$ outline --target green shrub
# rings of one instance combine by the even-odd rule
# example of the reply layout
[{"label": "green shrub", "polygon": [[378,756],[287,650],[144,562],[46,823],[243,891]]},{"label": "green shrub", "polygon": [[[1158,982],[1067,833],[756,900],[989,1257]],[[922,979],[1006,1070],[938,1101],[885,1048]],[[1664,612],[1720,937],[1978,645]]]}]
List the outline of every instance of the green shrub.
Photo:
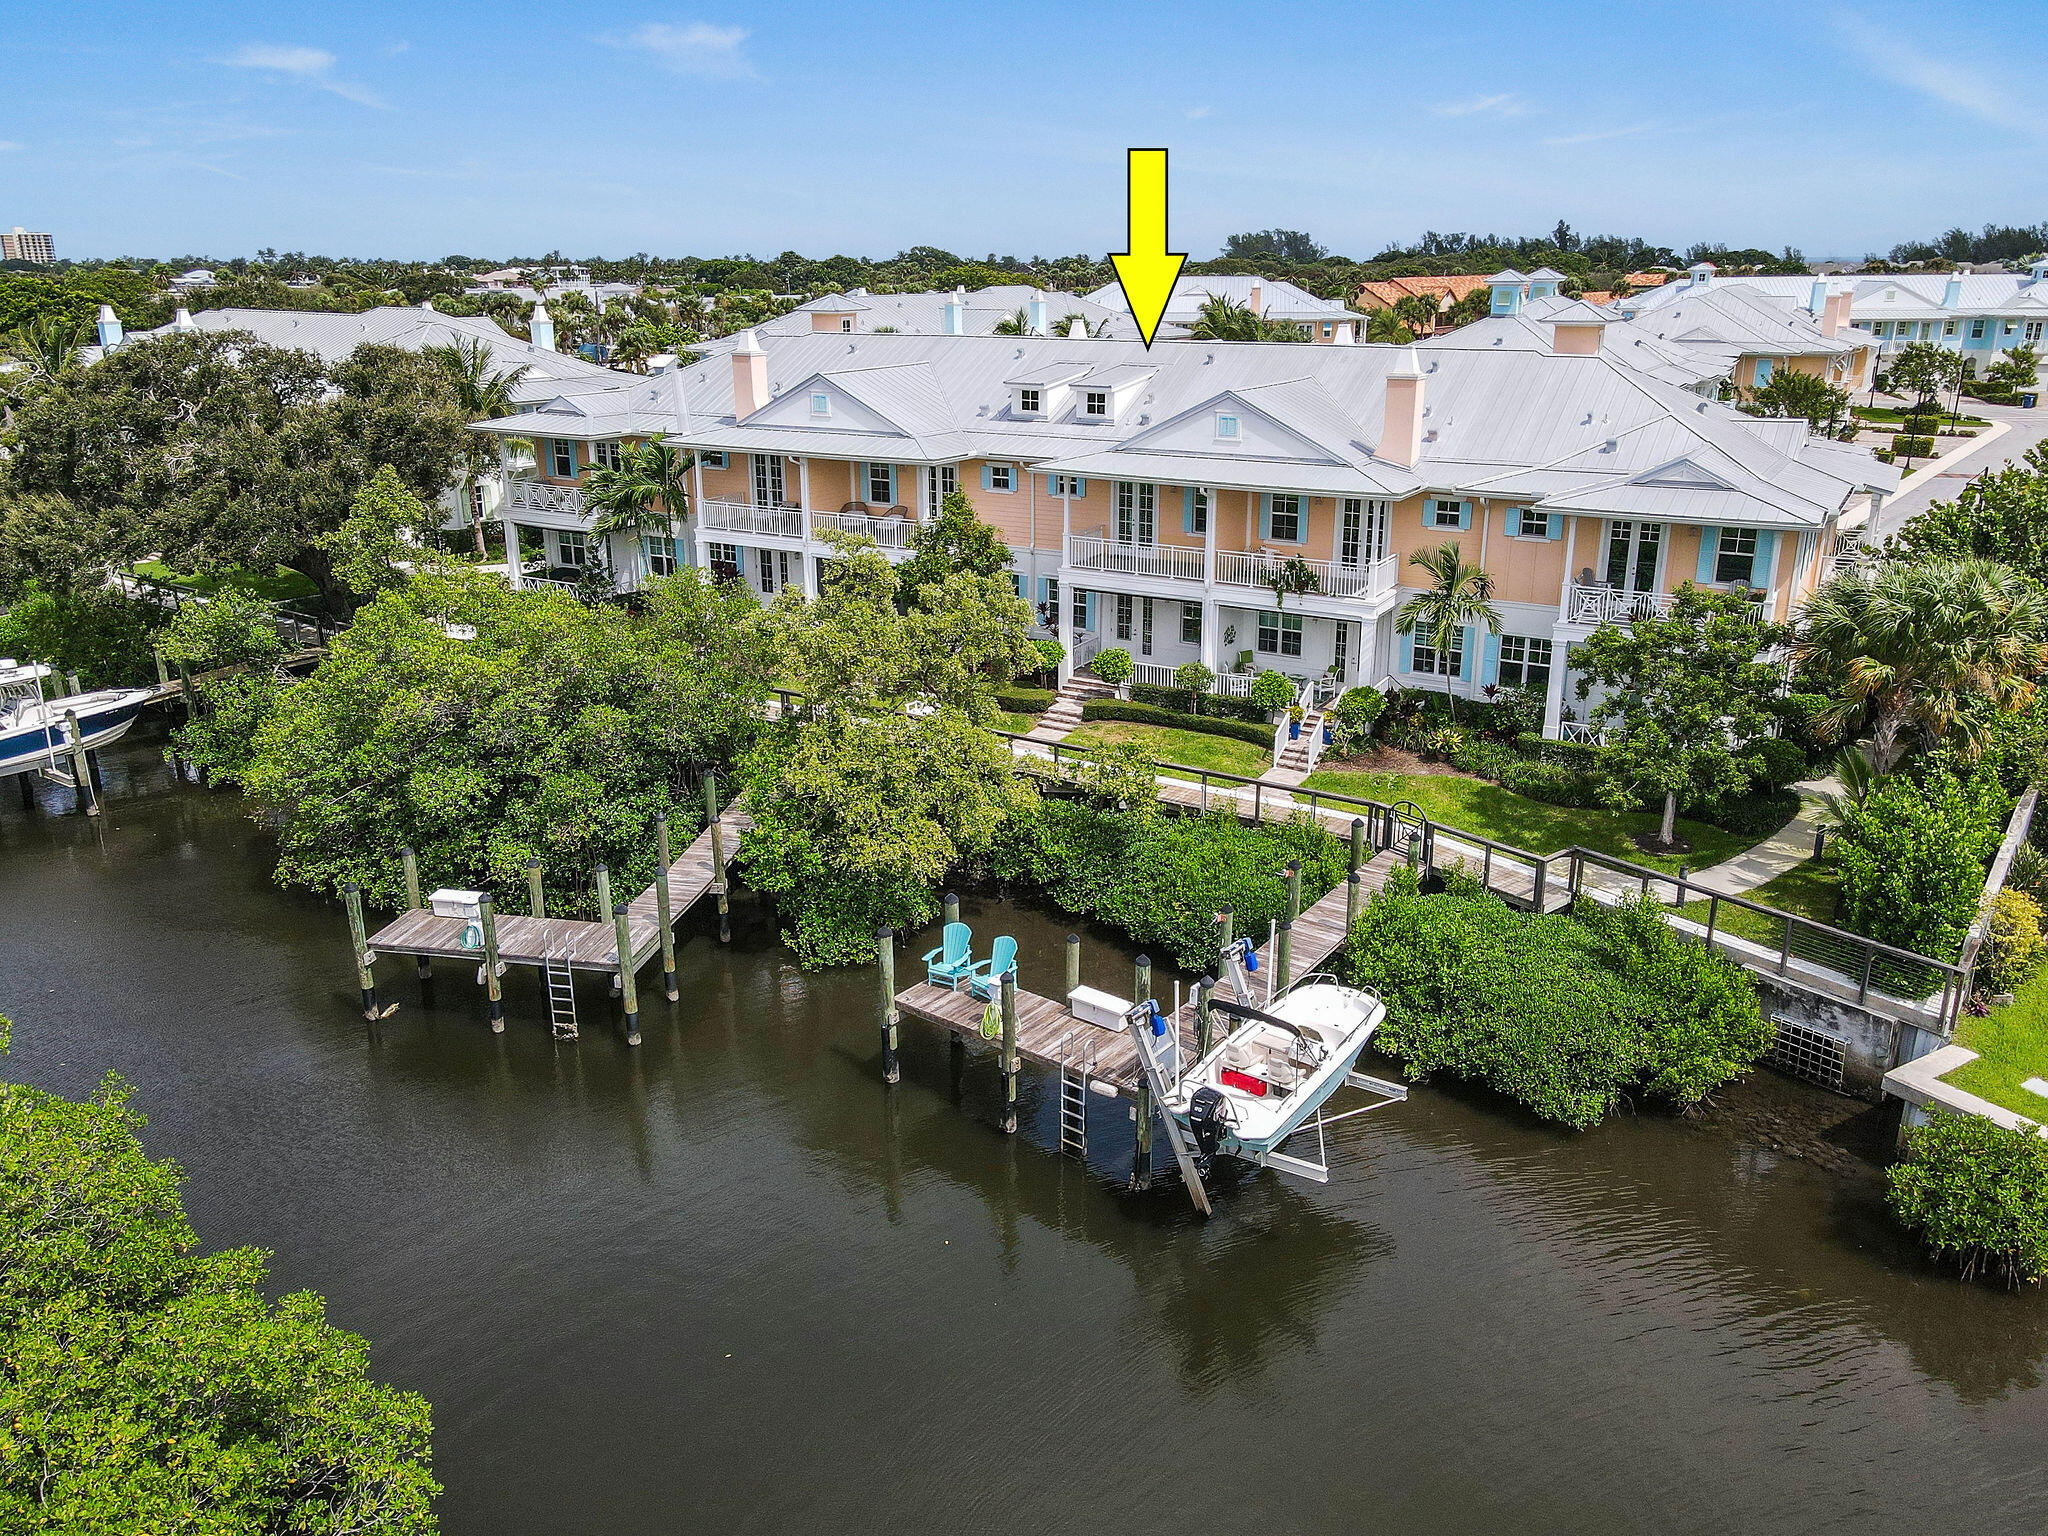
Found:
[{"label": "green shrub", "polygon": [[1788,788],[1728,796],[1712,804],[1689,809],[1689,814],[1714,826],[1745,836],[1762,837],[1777,831],[1798,814],[1801,802],[1796,792]]},{"label": "green shrub", "polygon": [[[1196,712],[1204,716],[1212,716],[1270,724],[1270,712],[1261,709],[1248,698],[1209,692],[1199,698]],[[1186,693],[1177,687],[1133,682],[1130,686],[1130,700],[1184,712],[1189,702]]]},{"label": "green shrub", "polygon": [[1007,712],[1019,714],[1038,715],[1049,709],[1055,700],[1056,694],[1053,690],[1015,688],[996,690],[995,697],[997,707]]},{"label": "green shrub", "polygon": [[1087,701],[1082,708],[1083,721],[1120,721],[1148,724],[1236,739],[1267,748],[1271,748],[1273,736],[1272,728],[1246,722],[1193,715],[1148,704],[1104,699]]},{"label": "green shrub", "polygon": [[1503,764],[1499,781],[1504,788],[1532,799],[1566,808],[1587,809],[1604,807],[1605,775],[1573,769],[1559,762],[1523,760]]},{"label": "green shrub", "polygon": [[1772,1040],[1746,976],[1727,958],[1679,939],[1650,903],[1629,903],[1611,911],[1583,901],[1570,915],[1544,916],[1514,911],[1464,875],[1451,875],[1442,895],[1423,896],[1401,872],[1368,906],[1344,948],[1346,972],[1355,983],[1377,989],[1389,1012],[1375,1044],[1401,1061],[1411,1078],[1442,1070],[1491,1087],[1550,1120],[1581,1129],[1596,1123],[1634,1089],[1678,1107],[1690,1107],[1753,1063]]},{"label": "green shrub", "polygon": [[2038,1283],[2048,1272],[2048,1145],[2030,1127],[2010,1130],[1984,1118],[1937,1113],[1928,1124],[1908,1133],[1907,1158],[1888,1171],[1888,1200],[1894,1215],[1940,1259],[1958,1265],[1965,1280],[1983,1273],[2016,1288],[2021,1282]]},{"label": "green shrub", "polygon": [[1205,695],[1214,687],[1216,676],[1213,670],[1199,661],[1190,661],[1177,668],[1174,675],[1176,687],[1187,695],[1190,710],[1198,710],[1201,696]]},{"label": "green shrub", "polygon": [[1544,762],[1557,764],[1584,773],[1603,772],[1612,755],[1612,749],[1596,743],[1545,738],[1536,733],[1525,733],[1516,738],[1516,745],[1525,756]]},{"label": "green shrub", "polygon": [[1775,700],[1772,712],[1777,716],[1784,738],[1793,741],[1805,754],[1810,769],[1832,762],[1839,744],[1822,738],[1814,723],[1831,701],[1825,694],[1792,693]]},{"label": "green shrub", "polygon": [[1807,770],[1807,753],[1800,743],[1780,737],[1772,737],[1756,742],[1751,749],[1758,762],[1757,782],[1770,789],[1780,789],[1805,777]]},{"label": "green shrub", "polygon": [[2031,898],[2038,904],[2048,909],[2048,861],[2030,839],[2020,846],[2008,871],[2007,888],[2017,890]]},{"label": "green shrub", "polygon": [[1297,692],[1296,685],[1282,673],[1269,669],[1259,673],[1251,685],[1250,696],[1252,702],[1270,713],[1279,711],[1294,702]]},{"label": "green shrub", "polygon": [[1915,436],[1904,433],[1900,433],[1893,436],[1891,447],[1892,454],[1913,457],[1931,457],[1935,443],[1931,436]]},{"label": "green shrub", "polygon": [[1119,686],[1130,679],[1134,668],[1133,658],[1127,649],[1111,648],[1098,653],[1093,662],[1094,673],[1100,680],[1113,686]]},{"label": "green shrub", "polygon": [[1270,922],[1285,916],[1287,863],[1302,862],[1304,902],[1313,902],[1344,879],[1348,850],[1343,842],[1304,820],[1249,826],[1223,810],[1209,817],[1144,816],[1094,808],[1070,800],[1046,799],[1034,817],[1016,819],[992,862],[992,874],[1040,887],[1063,910],[1110,923],[1150,950],[1155,961],[1167,961],[1192,971],[1214,973],[1219,951],[1214,915],[1225,906],[1234,912],[1236,933],[1264,935]]},{"label": "green shrub", "polygon": [[1067,653],[1065,647],[1058,641],[1048,638],[1032,640],[1031,644],[1038,657],[1040,670],[1048,674],[1056,674]]},{"label": "green shrub", "polygon": [[1943,960],[1954,960],[1977,912],[1986,866],[2000,839],[2001,790],[1989,775],[1964,783],[1938,766],[1919,784],[1906,774],[1893,774],[1876,784],[1860,807],[1851,808],[1834,846],[1841,874],[1844,926],[1885,943]]},{"label": "green shrub", "polygon": [[1984,986],[1994,993],[2012,992],[2038,970],[2048,950],[2041,931],[2042,907],[2033,897],[2008,886],[1993,897],[1988,932],[1978,961]]},{"label": "green shrub", "polygon": [[1487,733],[1506,741],[1516,740],[1526,733],[1540,733],[1546,709],[1546,701],[1543,693],[1527,688],[1508,688],[1501,691],[1490,700],[1475,706],[1475,716]]},{"label": "green shrub", "polygon": [[0,616],[0,655],[48,664],[61,673],[77,673],[87,688],[144,685],[156,682],[153,648],[165,614],[152,604],[133,601],[110,588],[56,597],[38,592],[27,595]]},{"label": "green shrub", "polygon": [[1523,761],[1508,744],[1477,735],[1467,738],[1447,754],[1447,760],[1460,771],[1498,780]]}]

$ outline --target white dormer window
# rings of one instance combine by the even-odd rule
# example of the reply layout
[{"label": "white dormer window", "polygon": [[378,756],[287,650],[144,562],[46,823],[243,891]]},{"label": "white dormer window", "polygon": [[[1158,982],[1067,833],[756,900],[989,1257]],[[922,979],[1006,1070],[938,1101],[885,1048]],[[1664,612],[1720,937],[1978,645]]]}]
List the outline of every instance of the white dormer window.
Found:
[{"label": "white dormer window", "polygon": [[1109,395],[1107,391],[1089,390],[1083,392],[1083,416],[1101,418],[1108,414]]},{"label": "white dormer window", "polygon": [[842,333],[851,333],[854,328],[853,316],[842,316],[839,323],[839,327]]},{"label": "white dormer window", "polygon": [[1241,433],[1240,418],[1234,413],[1219,413],[1216,418],[1216,436],[1222,440],[1234,441],[1239,440]]},{"label": "white dormer window", "polygon": [[811,392],[810,399],[810,406],[811,414],[815,416],[830,416],[830,400],[828,392],[820,390]]},{"label": "white dormer window", "polygon": [[1018,395],[1018,407],[1021,413],[1036,414],[1041,410],[1041,391],[1036,388],[1020,388]]}]

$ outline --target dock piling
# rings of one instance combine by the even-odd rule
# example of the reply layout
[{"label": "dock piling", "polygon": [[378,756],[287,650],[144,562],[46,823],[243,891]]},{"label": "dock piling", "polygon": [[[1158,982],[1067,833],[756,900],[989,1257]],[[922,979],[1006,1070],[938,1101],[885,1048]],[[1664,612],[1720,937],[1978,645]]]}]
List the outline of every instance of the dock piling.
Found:
[{"label": "dock piling", "polygon": [[878,933],[878,965],[883,1007],[883,1070],[885,1083],[894,1084],[900,1080],[898,1045],[900,1017],[895,1001],[894,929],[884,926]]},{"label": "dock piling", "polygon": [[98,816],[100,809],[94,790],[94,781],[83,742],[82,730],[76,710],[66,709],[65,718],[70,737],[70,752],[79,807],[89,816]]},{"label": "dock piling", "polygon": [[655,890],[665,993],[667,1000],[673,1002],[680,1000],[677,985],[669,871],[671,867],[669,828],[666,811],[657,814],[656,829],[658,868],[655,883]]},{"label": "dock piling", "polygon": [[1366,833],[1366,824],[1363,818],[1353,817],[1350,829],[1350,844],[1348,870],[1352,873],[1358,872],[1365,861]]},{"label": "dock piling", "polygon": [[1206,974],[1198,982],[1197,999],[1197,1057],[1206,1057],[1213,1046],[1213,1014],[1211,1006],[1216,985],[1216,979]]},{"label": "dock piling", "polygon": [[944,923],[950,925],[960,921],[960,899],[957,893],[948,890],[942,896],[942,918]]},{"label": "dock piling", "polygon": [[[1136,1088],[1134,1161],[1131,1188],[1138,1190],[1149,1189],[1152,1175],[1152,1100],[1149,1084],[1141,1077]],[[1149,957],[1141,954],[1135,960],[1135,1002],[1143,1003],[1151,1000],[1153,995],[1151,964]]]},{"label": "dock piling", "polygon": [[528,886],[530,915],[537,919],[545,918],[545,900],[541,861],[537,857],[529,861],[526,872]]},{"label": "dock piling", "polygon": [[1360,910],[1361,890],[1361,875],[1356,869],[1347,874],[1346,912],[1345,931],[1347,939],[1357,925]]},{"label": "dock piling", "polygon": [[1284,920],[1277,925],[1275,972],[1275,991],[1284,990],[1291,982],[1291,956],[1292,920]]},{"label": "dock piling", "polygon": [[[594,868],[593,874],[597,905],[597,920],[601,925],[611,912],[613,905],[608,867],[599,862]],[[618,976],[614,973],[609,988],[611,995],[618,995],[622,988]]]},{"label": "dock piling", "polygon": [[1286,867],[1287,897],[1286,919],[1291,922],[1300,916],[1302,908],[1302,875],[1299,860],[1291,861]]},{"label": "dock piling", "polygon": [[1230,907],[1225,907],[1217,914],[1217,921],[1220,927],[1219,950],[1229,948],[1233,941],[1234,913]]},{"label": "dock piling", "polygon": [[1070,1000],[1072,995],[1081,985],[1081,942],[1078,934],[1068,933],[1065,942],[1065,976],[1066,986],[1063,1001]]},{"label": "dock piling", "polygon": [[355,883],[344,885],[343,893],[364,1018],[374,1029],[378,1016],[373,966],[375,958],[369,947],[360,890]]},{"label": "dock piling", "polygon": [[633,966],[628,904],[620,903],[612,909],[616,935],[618,962],[618,978],[623,1007],[626,1044],[637,1047],[641,1042],[636,982]]},{"label": "dock piling", "polygon": [[1002,1031],[1002,1066],[1005,1083],[1004,1107],[1001,1127],[1004,1135],[1014,1135],[1018,1128],[1018,1085],[1020,1066],[1015,966],[1003,973],[1000,988],[1000,1007]]},{"label": "dock piling", "polygon": [[[425,906],[422,896],[421,883],[416,853],[410,846],[401,847],[400,853],[408,910],[419,910]],[[416,975],[423,988],[430,986],[432,977],[431,962],[427,956],[416,956]]]},{"label": "dock piling", "polygon": [[495,1035],[504,1032],[504,1013],[493,899],[487,891],[480,895],[479,916],[484,948],[484,977],[487,993],[490,1028]]},{"label": "dock piling", "polygon": [[723,825],[718,804],[716,773],[707,769],[703,782],[706,817],[711,836],[712,868],[712,886],[719,918],[719,934],[721,943],[729,943],[731,938],[729,895]]}]

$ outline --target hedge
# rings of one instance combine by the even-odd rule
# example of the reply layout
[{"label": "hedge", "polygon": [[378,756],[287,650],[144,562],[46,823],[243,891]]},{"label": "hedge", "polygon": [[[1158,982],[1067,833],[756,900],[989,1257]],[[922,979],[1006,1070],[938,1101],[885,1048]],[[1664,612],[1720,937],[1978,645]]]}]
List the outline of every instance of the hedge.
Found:
[{"label": "hedge", "polygon": [[2048,1271],[2048,1146],[2028,1127],[2011,1130],[1979,1117],[1938,1113],[1926,1125],[1907,1134],[1908,1158],[1888,1171],[1888,1201],[1895,1216],[1939,1258],[1958,1267],[1966,1280],[1981,1274],[2011,1286],[2038,1282]]},{"label": "hedge", "polygon": [[1055,691],[1039,689],[1006,689],[997,691],[995,695],[997,706],[1006,712],[1031,715],[1042,714],[1050,708],[1056,697]]},{"label": "hedge", "polygon": [[1233,720],[1223,720],[1166,709],[1143,703],[1093,699],[1082,706],[1083,721],[1124,721],[1216,735],[1239,740],[1270,749],[1274,734],[1272,727]]},{"label": "hedge", "polygon": [[1934,438],[1910,436],[1902,433],[1894,436],[1892,442],[1892,450],[1895,455],[1904,455],[1910,457],[1925,457],[1933,455]]},{"label": "hedge", "polygon": [[[1227,718],[1270,724],[1269,713],[1243,697],[1209,693],[1198,696],[1198,713],[1207,716]],[[1129,689],[1132,700],[1185,713],[1188,700],[1187,690],[1165,685],[1133,683]]]}]

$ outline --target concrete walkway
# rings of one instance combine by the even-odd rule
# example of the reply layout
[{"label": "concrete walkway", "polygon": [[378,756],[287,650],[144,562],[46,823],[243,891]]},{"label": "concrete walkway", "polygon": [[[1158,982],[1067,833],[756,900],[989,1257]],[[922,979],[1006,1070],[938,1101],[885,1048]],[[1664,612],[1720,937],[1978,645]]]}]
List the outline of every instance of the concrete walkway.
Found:
[{"label": "concrete walkway", "polygon": [[1972,477],[2022,459],[2029,448],[2048,438],[2048,406],[2026,409],[1968,402],[1971,412],[1992,422],[1977,438],[1962,440],[1941,458],[1915,469],[1887,501],[1873,524],[1862,529],[1866,544],[1876,546],[1937,500],[1953,500]]},{"label": "concrete walkway", "polygon": [[1831,778],[1792,785],[1801,798],[1801,811],[1780,830],[1743,853],[1688,876],[1688,884],[1725,895],[1744,894],[1808,862],[1813,856],[1815,832],[1824,812],[1817,796],[1840,791],[1840,784]]}]

